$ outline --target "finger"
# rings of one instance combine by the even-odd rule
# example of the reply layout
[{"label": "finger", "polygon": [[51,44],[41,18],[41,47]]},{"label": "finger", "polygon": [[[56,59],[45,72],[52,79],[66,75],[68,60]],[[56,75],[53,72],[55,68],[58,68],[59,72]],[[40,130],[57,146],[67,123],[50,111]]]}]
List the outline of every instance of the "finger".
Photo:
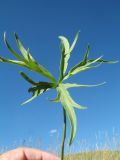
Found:
[{"label": "finger", "polygon": [[59,160],[58,157],[52,154],[36,149],[26,148],[25,148],[23,149],[24,155],[25,155],[27,160]]},{"label": "finger", "polygon": [[11,150],[5,153],[0,156],[0,160],[24,160],[24,156],[23,152],[21,148],[17,149]]},{"label": "finger", "polygon": [[56,156],[52,154],[36,149],[28,148],[17,148],[19,149],[12,150],[7,152],[0,157],[0,160],[58,160],[60,159]]}]

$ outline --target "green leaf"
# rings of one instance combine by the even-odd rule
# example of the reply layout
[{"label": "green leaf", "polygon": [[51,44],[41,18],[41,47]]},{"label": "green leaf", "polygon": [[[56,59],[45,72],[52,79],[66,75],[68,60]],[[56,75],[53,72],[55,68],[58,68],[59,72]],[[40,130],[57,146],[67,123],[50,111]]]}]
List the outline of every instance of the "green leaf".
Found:
[{"label": "green leaf", "polygon": [[[19,48],[24,57],[21,56],[14,51],[10,46],[6,38],[6,33],[4,33],[4,41],[9,51],[20,60],[24,62],[25,64],[24,66],[30,69],[31,70],[36,72],[46,77],[54,82],[56,82],[56,81],[52,74],[45,68],[41,65],[36,62],[29,52],[30,51],[25,50],[25,49],[19,39],[16,33],[15,34],[16,41]],[[20,66],[21,61],[20,64],[19,62],[18,62]],[[13,64],[12,61],[11,63]]]},{"label": "green leaf", "polygon": [[[95,59],[93,60],[95,61],[84,63],[84,61],[81,62],[76,65],[71,69],[70,70],[66,75],[64,78],[64,80],[70,77],[71,77],[71,76],[83,71],[98,67],[99,66],[101,65],[89,66],[91,65],[97,62],[98,62],[98,59],[99,61],[102,57],[101,55],[99,58]],[[101,61],[100,65],[102,63]]]},{"label": "green leaf", "polygon": [[38,85],[38,82],[33,81],[32,79],[27,76],[24,72],[20,72],[20,75],[28,82],[34,85]]},{"label": "green leaf", "polygon": [[58,84],[60,85],[56,88],[58,92],[59,97],[57,97],[57,100],[59,103],[60,101],[63,106],[67,114],[70,121],[71,127],[71,132],[70,136],[69,145],[71,145],[75,137],[76,133],[76,124],[77,126],[76,121],[76,116],[74,110],[73,106],[74,107],[75,107],[79,109],[86,109],[86,107],[84,107],[76,103],[71,97],[69,93],[66,89],[64,85],[62,84]]},{"label": "green leaf", "polygon": [[35,86],[31,87],[32,88],[29,88],[28,92],[31,93],[32,93],[32,97],[23,103],[21,104],[23,105],[30,102],[37,97],[46,91],[50,89],[55,88],[55,84],[54,83],[44,82],[38,82],[36,85],[35,84],[33,80],[32,80],[27,76],[26,78],[26,75],[22,73],[22,76],[29,82],[34,84]]},{"label": "green leaf", "polygon": [[55,88],[56,86],[56,84],[55,83],[45,82],[38,82],[36,85],[28,89],[30,90],[27,91],[35,93],[34,92],[34,91],[44,89],[45,90],[49,88]]},{"label": "green leaf", "polygon": [[[11,60],[0,57],[0,61],[3,62],[7,63],[14,64],[25,67],[32,71],[36,72],[44,76],[53,81],[53,83],[47,82],[36,82],[27,76],[24,72],[20,72],[20,74],[25,80],[31,84],[32,84],[32,87],[28,89],[28,93],[32,93],[32,97],[23,103],[22,105],[27,103],[31,101],[46,91],[52,89],[56,89],[58,93],[57,97],[54,99],[49,101],[56,102],[61,102],[61,103],[65,110],[69,119],[71,127],[70,137],[69,141],[69,145],[71,145],[72,144],[76,134],[77,124],[76,115],[74,109],[74,108],[83,109],[81,110],[88,108],[80,105],[73,100],[68,91],[69,88],[80,87],[93,87],[105,84],[105,82],[99,84],[91,85],[90,85],[71,83],[62,84],[61,82],[71,76],[83,71],[98,67],[99,66],[103,63],[108,63],[113,64],[111,63],[116,63],[119,61],[110,61],[104,60],[103,61],[102,56],[98,58],[94,59],[89,59],[88,61],[88,57],[90,52],[90,46],[88,45],[87,49],[86,47],[86,52],[84,56],[82,61],[77,64],[66,74],[67,69],[68,65],[68,61],[78,39],[80,32],[78,32],[75,37],[71,46],[70,46],[69,42],[67,38],[63,36],[59,36],[59,37],[61,44],[61,52],[60,73],[60,78],[58,82],[57,82],[52,74],[44,67],[40,64],[38,64],[29,52],[29,49],[26,50],[21,42],[18,37],[16,33],[15,32],[15,37],[17,45],[19,49],[22,54],[22,56],[21,56],[12,49],[6,38],[6,33],[4,33],[4,40],[5,44],[10,52],[16,57],[19,59],[17,60]],[[95,64],[98,63],[97,65],[92,65]]]},{"label": "green leaf", "polygon": [[18,37],[16,33],[14,33],[17,45],[22,54],[27,61],[28,59],[28,54],[26,50],[23,46]]},{"label": "green leaf", "polygon": [[90,46],[88,45],[86,49],[86,52],[83,60],[81,65],[85,65],[87,63],[89,54],[90,54]]},{"label": "green leaf", "polygon": [[33,93],[35,94],[29,99],[21,104],[22,105],[24,105],[30,102],[40,95],[44,92],[46,91],[42,90],[37,90]]},{"label": "green leaf", "polygon": [[10,52],[16,57],[20,60],[26,63],[27,61],[21,56],[13,50],[8,42],[6,37],[6,33],[4,33],[4,42]]},{"label": "green leaf", "polygon": [[[120,62],[118,61],[114,61],[108,60],[100,59],[96,62],[103,63],[114,64]],[[94,61],[94,59],[90,59],[89,61],[88,59],[88,63],[90,63]]]},{"label": "green leaf", "polygon": [[[69,86],[71,85],[67,83],[65,84],[61,83],[63,84],[59,84],[59,86],[55,89],[59,88],[57,89],[61,88],[59,89],[62,90],[62,94],[64,98],[67,102],[67,103],[73,107],[80,109],[85,109],[88,107],[82,106],[80,105],[75,102],[72,98],[67,90],[67,88],[72,88]],[[59,103],[60,99],[60,95],[58,92],[58,95],[56,99],[57,99]],[[74,83],[73,85],[75,85]],[[77,84],[76,83],[76,85],[77,85]],[[80,87],[80,86],[79,85],[79,87]]]},{"label": "green leaf", "polygon": [[73,88],[82,87],[82,88],[85,87],[95,87],[100,86],[105,84],[107,82],[102,82],[102,83],[91,85],[82,84],[78,84],[74,83],[75,84],[69,83],[61,84],[63,85],[65,89]]},{"label": "green leaf", "polygon": [[69,144],[70,146],[72,144],[76,134],[76,127],[77,123],[76,120],[76,116],[73,108],[70,104],[70,107],[69,105],[65,99],[64,98],[62,94],[64,92],[60,89],[62,88],[58,88],[58,92],[60,95],[60,101],[66,112],[70,122],[71,126],[71,131],[70,135]]},{"label": "green leaf", "polygon": [[71,53],[75,46],[79,36],[80,32],[79,30],[78,33],[77,33],[73,42],[70,48],[70,53]]},{"label": "green leaf", "polygon": [[61,102],[64,108],[67,113],[67,115],[71,125],[71,131],[70,136],[69,145],[72,145],[73,142],[75,137],[77,128],[76,115],[74,110],[73,107],[70,107],[66,104],[68,103],[64,103],[66,102],[61,100]]},{"label": "green leaf", "polygon": [[95,63],[99,61],[97,60],[99,60],[103,57],[101,55],[99,58],[95,59],[91,62],[89,62],[85,63],[85,64],[80,62],[80,63],[74,66],[70,71],[71,73],[75,71],[78,72],[79,72],[83,69],[82,68],[90,66],[90,65]]},{"label": "green leaf", "polygon": [[63,79],[65,75],[67,69],[68,63],[68,59],[69,61],[70,55],[71,53],[74,48],[79,36],[79,32],[80,33],[79,31],[76,35],[72,44],[70,48],[70,46],[68,41],[66,37],[62,36],[59,36],[59,38],[61,42],[61,55],[60,70],[60,77],[59,81],[60,83]]},{"label": "green leaf", "polygon": [[54,99],[49,100],[49,101],[54,102],[60,102],[60,93],[58,93],[56,98]]},{"label": "green leaf", "polygon": [[68,60],[70,57],[69,51],[70,47],[69,43],[67,39],[68,38],[62,37],[64,36],[59,36],[59,38],[61,42],[61,55],[60,70],[60,77],[59,81],[63,81],[62,80],[67,69],[68,64]]},{"label": "green leaf", "polygon": [[15,60],[6,59],[2,57],[0,57],[0,61],[3,62],[11,64],[13,64],[21,66],[28,68],[25,63],[21,61]]},{"label": "green leaf", "polygon": [[31,64],[30,62],[30,68],[34,71],[46,77],[54,82],[56,82],[56,81],[54,77],[46,68],[39,64],[33,63]]},{"label": "green leaf", "polygon": [[30,49],[26,50],[19,39],[18,35],[15,33],[14,33],[17,45],[20,51],[26,60],[35,62],[34,58],[33,58],[29,52],[29,50]]},{"label": "green leaf", "polygon": [[64,50],[65,54],[64,52],[65,55],[69,53],[70,46],[67,38],[63,36],[59,36],[59,38],[61,42],[61,49]]}]

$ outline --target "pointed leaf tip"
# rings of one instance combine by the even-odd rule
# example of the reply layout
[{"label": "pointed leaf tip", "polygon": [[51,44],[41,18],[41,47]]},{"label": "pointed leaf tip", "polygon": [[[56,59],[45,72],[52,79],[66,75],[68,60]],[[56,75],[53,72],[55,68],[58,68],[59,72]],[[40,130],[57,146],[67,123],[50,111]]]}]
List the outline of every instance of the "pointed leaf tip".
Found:
[{"label": "pointed leaf tip", "polygon": [[4,33],[4,38],[6,35],[6,30]]},{"label": "pointed leaf tip", "polygon": [[78,31],[71,46],[70,49],[70,53],[71,53],[75,46],[80,34],[80,31]]},{"label": "pointed leaf tip", "polygon": [[6,43],[6,32],[4,32],[3,39],[4,39],[4,43]]},{"label": "pointed leaf tip", "polygon": [[14,35],[16,39],[19,39],[17,34],[18,33],[14,32]]},{"label": "pointed leaf tip", "polygon": [[16,32],[14,32],[14,35],[18,37]]},{"label": "pointed leaf tip", "polygon": [[38,83],[34,81],[23,72],[21,70],[19,73],[22,77],[24,79],[28,82],[32,84],[33,85],[37,85]]}]

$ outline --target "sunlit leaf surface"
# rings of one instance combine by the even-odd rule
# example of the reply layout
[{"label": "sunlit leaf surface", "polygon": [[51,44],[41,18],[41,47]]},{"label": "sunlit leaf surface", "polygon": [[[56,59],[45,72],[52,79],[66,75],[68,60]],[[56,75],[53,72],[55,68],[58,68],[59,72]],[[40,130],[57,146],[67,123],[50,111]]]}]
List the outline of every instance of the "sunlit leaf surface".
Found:
[{"label": "sunlit leaf surface", "polygon": [[0,58],[0,62],[4,62],[9,64],[13,64],[24,67],[30,70],[38,73],[50,80],[50,81],[46,82],[42,82],[42,81],[37,82],[33,80],[27,75],[23,72],[20,72],[20,74],[25,81],[26,81],[32,85],[28,90],[29,93],[32,93],[32,97],[23,103],[22,104],[22,105],[32,101],[32,100],[41,95],[45,92],[51,89],[55,89],[57,92],[57,97],[54,99],[49,101],[54,102],[56,102],[61,103],[67,115],[70,122],[71,128],[69,143],[70,146],[72,144],[76,134],[77,124],[76,115],[74,109],[75,108],[80,109],[82,110],[88,108],[75,102],[72,97],[71,98],[69,91],[67,90],[71,88],[82,87],[94,87],[99,86],[105,84],[105,82],[99,84],[89,85],[84,84],[68,83],[63,83],[63,81],[81,72],[91,69],[99,67],[100,65],[104,63],[111,64],[117,63],[119,61],[112,61],[104,60],[102,56],[99,57],[95,59],[88,59],[90,52],[90,46],[88,45],[86,49],[85,54],[83,57],[83,59],[76,64],[67,72],[68,62],[70,58],[70,56],[75,46],[79,36],[80,32],[78,32],[75,37],[71,45],[70,44],[67,38],[63,36],[59,36],[60,42],[61,56],[60,67],[60,76],[58,82],[56,79],[49,71],[35,60],[32,56],[29,51],[29,49],[25,49],[25,48],[22,43],[19,39],[17,34],[15,32],[15,38],[18,48],[21,53],[21,55],[14,51],[8,42],[6,37],[6,33],[4,33],[4,40],[5,44],[8,49],[18,60],[12,60],[1,57]]}]

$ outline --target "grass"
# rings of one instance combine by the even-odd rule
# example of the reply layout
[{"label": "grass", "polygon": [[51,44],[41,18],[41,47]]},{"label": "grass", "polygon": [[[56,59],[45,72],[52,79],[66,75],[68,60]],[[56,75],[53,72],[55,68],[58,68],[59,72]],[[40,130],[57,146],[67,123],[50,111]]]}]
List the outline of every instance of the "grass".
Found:
[{"label": "grass", "polygon": [[79,153],[71,155],[66,156],[65,160],[120,160],[120,151],[105,150],[101,150],[103,151],[95,151],[87,152]]},{"label": "grass", "polygon": [[[113,130],[113,131],[112,135],[109,135],[109,134],[105,132],[101,132],[97,133],[94,137],[94,144],[93,144],[89,141],[91,137],[87,140],[85,139],[79,140],[78,139],[76,144],[73,144],[71,148],[68,148],[66,145],[66,153],[65,160],[120,160],[120,133],[116,131]],[[6,152],[6,151],[11,149],[12,148],[16,148],[21,146],[26,147],[31,147],[41,149],[44,147],[42,145],[43,141],[39,139],[36,139],[36,140],[31,137],[25,140],[15,141],[10,148],[8,147],[4,147],[0,148],[0,151],[1,153]],[[60,155],[59,151],[60,147],[61,146],[56,144],[60,144],[60,136],[58,132],[58,135],[53,134],[52,137],[50,134],[50,144],[47,149],[47,151],[57,155]],[[51,145],[54,140],[56,142],[54,146]]]},{"label": "grass", "polygon": [[[105,132],[97,134],[96,135],[94,139],[95,143],[93,144],[89,142],[88,141],[88,140],[85,141],[84,139],[82,142],[82,140],[78,142],[78,145],[74,146],[73,147],[69,153],[65,158],[65,160],[120,160],[120,134],[118,133],[113,129],[113,131],[112,135],[109,135],[109,134]],[[76,150],[75,152],[76,148],[78,148],[77,153]]]}]

